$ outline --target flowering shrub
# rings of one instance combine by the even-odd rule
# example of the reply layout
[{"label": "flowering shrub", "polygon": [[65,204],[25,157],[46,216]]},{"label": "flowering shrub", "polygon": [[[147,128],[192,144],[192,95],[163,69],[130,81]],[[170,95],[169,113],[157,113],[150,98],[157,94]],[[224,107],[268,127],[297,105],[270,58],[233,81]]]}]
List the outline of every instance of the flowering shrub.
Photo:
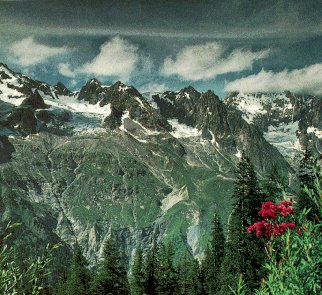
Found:
[{"label": "flowering shrub", "polygon": [[292,207],[292,202],[288,201],[281,201],[280,204],[276,204],[271,201],[268,201],[264,203],[263,202],[261,210],[258,213],[264,220],[255,223],[247,228],[247,232],[252,234],[255,230],[256,236],[263,238],[267,238],[276,236],[284,234],[287,229],[295,229],[296,227],[295,223],[289,222],[283,222],[278,224],[279,220],[283,217],[284,219],[290,215],[294,213],[294,209]]}]

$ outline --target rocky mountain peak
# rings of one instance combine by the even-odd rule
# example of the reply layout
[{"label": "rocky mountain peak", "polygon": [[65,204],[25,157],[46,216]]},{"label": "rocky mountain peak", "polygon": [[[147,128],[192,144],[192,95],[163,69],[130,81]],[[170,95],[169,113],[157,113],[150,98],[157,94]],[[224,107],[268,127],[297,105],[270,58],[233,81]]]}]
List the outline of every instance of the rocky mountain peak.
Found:
[{"label": "rocky mountain peak", "polygon": [[321,136],[322,122],[321,118],[322,106],[322,98],[310,95],[296,94],[289,91],[278,93],[232,93],[225,98],[224,101],[228,108],[239,112],[245,120],[259,130],[269,142],[273,144],[285,157],[290,159],[294,163],[294,158],[300,158],[302,150],[306,148],[310,150],[312,154],[319,156],[322,145]]},{"label": "rocky mountain peak", "polygon": [[4,79],[2,80],[12,79],[13,77],[14,76],[12,71],[10,70],[6,64],[0,63],[0,80]]},{"label": "rocky mountain peak", "polygon": [[101,86],[101,82],[97,79],[95,78],[93,78],[89,80],[86,84],[87,85],[96,85]]},{"label": "rocky mountain peak", "polygon": [[70,96],[73,95],[73,92],[68,89],[63,83],[59,82],[54,86],[55,93],[58,95]]}]

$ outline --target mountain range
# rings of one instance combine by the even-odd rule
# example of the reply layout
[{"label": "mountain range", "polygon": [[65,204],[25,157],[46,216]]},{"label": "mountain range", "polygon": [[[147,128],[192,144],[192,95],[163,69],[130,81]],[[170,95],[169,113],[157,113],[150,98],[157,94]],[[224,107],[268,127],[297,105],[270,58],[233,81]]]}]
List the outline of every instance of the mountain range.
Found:
[{"label": "mountain range", "polygon": [[36,254],[39,248],[35,245],[51,242],[64,242],[66,250],[62,255],[70,255],[70,249],[78,241],[92,265],[97,261],[103,243],[112,228],[116,230],[120,248],[130,257],[139,243],[146,247],[155,239],[174,242],[175,251],[188,251],[198,258],[202,257],[209,234],[213,213],[217,211],[226,225],[233,202],[234,172],[243,150],[252,161],[261,180],[275,168],[287,178],[289,186],[296,187],[298,163],[304,150],[308,149],[313,155],[321,157],[322,144],[321,97],[295,94],[288,91],[281,93],[232,93],[221,99],[211,91],[199,92],[191,86],[175,91],[141,93],[136,89],[121,82],[106,86],[96,79],[91,79],[78,91],[70,91],[61,82],[53,86],[12,71],[5,64],[0,64],[0,214],[2,223],[12,220],[23,222],[18,234],[22,253]]}]

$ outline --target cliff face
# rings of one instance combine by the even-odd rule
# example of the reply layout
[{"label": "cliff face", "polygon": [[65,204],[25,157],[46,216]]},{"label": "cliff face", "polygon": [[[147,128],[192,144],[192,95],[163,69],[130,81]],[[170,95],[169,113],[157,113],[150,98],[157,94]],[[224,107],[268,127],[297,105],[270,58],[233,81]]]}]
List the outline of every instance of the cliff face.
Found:
[{"label": "cliff face", "polygon": [[223,100],[229,109],[239,111],[243,118],[250,124],[256,126],[259,131],[263,134],[265,139],[277,148],[288,161],[292,165],[296,166],[302,150],[306,148],[315,156],[320,157],[322,149],[322,135],[321,131],[322,127],[322,98],[310,95],[297,95],[285,90],[285,93],[261,93],[253,94],[233,93]]},{"label": "cliff face", "polygon": [[[250,157],[260,175],[270,172],[274,164],[288,176],[295,172],[277,148],[270,144],[265,133],[271,126],[249,122],[233,99],[227,98],[224,103],[212,92],[200,93],[190,86],[178,92],[168,92],[145,97],[134,88],[118,82],[108,87],[95,80],[91,80],[78,92],[72,92],[60,83],[54,87],[14,73],[2,64],[0,71],[0,144],[1,223],[11,220],[22,221],[23,225],[19,235],[20,246],[25,252],[36,253],[38,243],[63,241],[69,248],[77,241],[83,248],[92,265],[97,260],[101,247],[111,228],[116,229],[121,249],[130,256],[140,241],[146,248],[153,239],[175,241],[176,250],[181,251],[187,250],[197,257],[202,255],[209,233],[211,219],[216,208],[225,222],[231,209],[234,175],[234,171],[242,150]],[[317,126],[319,110],[310,113],[309,126]],[[274,121],[272,116],[264,120]],[[70,255],[67,249],[62,255]]]}]

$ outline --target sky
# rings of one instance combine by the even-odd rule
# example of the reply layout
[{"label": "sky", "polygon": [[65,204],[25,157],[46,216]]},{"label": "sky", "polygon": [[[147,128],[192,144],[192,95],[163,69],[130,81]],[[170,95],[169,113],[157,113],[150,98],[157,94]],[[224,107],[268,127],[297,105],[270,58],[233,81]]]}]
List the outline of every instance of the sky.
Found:
[{"label": "sky", "polygon": [[142,92],[153,91],[177,90],[190,85],[201,91],[212,90],[221,97],[232,91],[253,92],[277,92],[287,90],[298,93],[322,95],[322,0],[266,0],[186,1],[94,0],[88,1],[80,0],[60,1],[0,0],[0,62],[7,64],[11,68],[39,80],[54,84],[60,81],[73,90],[78,89],[91,78],[97,78],[107,86],[119,80],[135,87]]}]

